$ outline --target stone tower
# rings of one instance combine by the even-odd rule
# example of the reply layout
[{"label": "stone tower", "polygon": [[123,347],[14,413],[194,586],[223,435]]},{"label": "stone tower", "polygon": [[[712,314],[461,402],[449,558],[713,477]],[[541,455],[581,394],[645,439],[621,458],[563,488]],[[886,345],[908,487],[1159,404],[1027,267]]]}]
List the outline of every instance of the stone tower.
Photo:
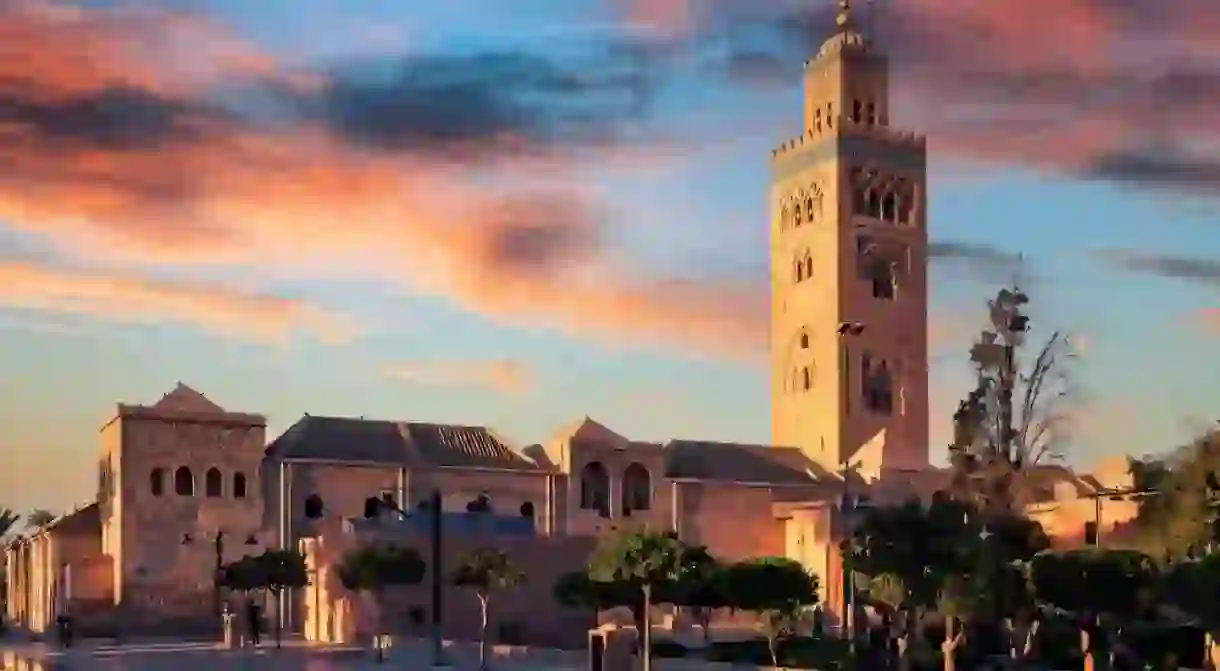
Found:
[{"label": "stone tower", "polygon": [[102,453],[99,465],[99,510],[102,526],[102,552],[112,558],[114,598],[137,611],[143,608],[154,609],[163,616],[211,618],[215,566],[261,551],[268,541],[262,530],[264,494],[260,472],[265,446],[265,417],[253,414],[228,412],[188,386],[180,384],[151,406],[119,404],[116,416],[102,430]]},{"label": "stone tower", "polygon": [[890,128],[887,58],[855,26],[847,0],[840,2],[837,29],[805,67],[803,133],[773,151],[773,182],[771,193],[772,310],[770,352],[772,360],[772,443],[799,447],[812,459],[832,471],[845,463],[859,463],[864,471],[921,469],[928,465],[926,149],[924,137]]}]

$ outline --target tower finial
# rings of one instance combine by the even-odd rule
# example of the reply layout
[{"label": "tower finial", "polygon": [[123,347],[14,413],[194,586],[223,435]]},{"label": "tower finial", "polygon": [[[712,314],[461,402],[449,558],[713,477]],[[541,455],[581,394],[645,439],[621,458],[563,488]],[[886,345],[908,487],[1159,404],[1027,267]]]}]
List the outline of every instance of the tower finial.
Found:
[{"label": "tower finial", "polygon": [[840,32],[846,32],[852,28],[852,22],[850,0],[839,0],[839,9],[836,20]]}]

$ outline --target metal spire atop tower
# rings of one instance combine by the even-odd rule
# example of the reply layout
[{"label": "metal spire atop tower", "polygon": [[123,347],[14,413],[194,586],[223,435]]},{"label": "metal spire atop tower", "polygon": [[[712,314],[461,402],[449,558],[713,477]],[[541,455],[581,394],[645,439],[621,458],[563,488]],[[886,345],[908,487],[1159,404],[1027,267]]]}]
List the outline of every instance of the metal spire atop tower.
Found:
[{"label": "metal spire atop tower", "polygon": [[853,29],[853,24],[851,12],[850,0],[839,0],[839,10],[836,18],[836,22],[840,32],[847,32]]}]

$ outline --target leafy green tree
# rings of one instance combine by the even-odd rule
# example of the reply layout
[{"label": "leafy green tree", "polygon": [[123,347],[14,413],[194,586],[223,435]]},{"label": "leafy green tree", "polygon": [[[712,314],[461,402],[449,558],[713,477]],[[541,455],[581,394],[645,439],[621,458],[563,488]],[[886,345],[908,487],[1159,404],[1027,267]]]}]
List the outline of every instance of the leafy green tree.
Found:
[{"label": "leafy green tree", "polygon": [[222,567],[218,577],[218,585],[223,588],[244,594],[265,588],[265,581],[261,573],[261,566],[257,565],[252,557],[245,557]]},{"label": "leafy green tree", "polygon": [[1220,668],[1220,554],[1210,554],[1200,559],[1177,562],[1164,572],[1162,592],[1166,600],[1194,618],[1205,631],[1208,662],[1212,671]]},{"label": "leafy green tree", "polygon": [[727,569],[702,546],[688,546],[683,550],[677,583],[673,589],[675,604],[689,609],[702,627],[705,644],[710,640],[710,627],[712,616],[717,609],[729,607],[727,584]]},{"label": "leafy green tree", "polygon": [[[371,544],[360,546],[345,555],[337,568],[337,575],[342,585],[350,591],[371,595],[376,603],[380,606],[384,589],[395,586],[416,585],[422,581],[427,569],[426,564],[417,551],[411,548],[390,544]],[[379,637],[384,634],[385,623],[379,619],[377,623]],[[384,650],[380,645],[377,649],[378,661],[384,661]]]},{"label": "leafy green tree", "polygon": [[1069,412],[1064,406],[1071,389],[1068,364],[1074,355],[1068,338],[1059,332],[1054,332],[1038,351],[1028,369],[1021,367],[1021,354],[1026,348],[1030,322],[1024,310],[1030,298],[1016,286],[1001,289],[988,304],[988,323],[970,350],[970,359],[977,371],[976,386],[961,403],[954,417],[955,432],[950,452],[956,494],[989,513],[1002,512],[1019,513],[1024,502],[1023,470],[1060,456]]},{"label": "leafy green tree", "polygon": [[570,572],[560,575],[553,586],[553,595],[557,603],[565,607],[576,609],[591,609],[599,612],[604,610],[620,607],[632,608],[634,613],[636,606],[642,603],[642,597],[634,587],[619,582],[611,583],[596,581],[591,578],[587,570]]},{"label": "leafy green tree", "polygon": [[1037,599],[1057,609],[1074,614],[1082,624],[1081,638],[1083,654],[1090,657],[1109,653],[1109,642],[1114,638],[1113,621],[1133,618],[1147,613],[1154,603],[1154,589],[1160,581],[1157,567],[1150,557],[1136,551],[1087,549],[1063,552],[1046,552],[1030,561],[1030,577]]},{"label": "leafy green tree", "polygon": [[916,501],[904,505],[867,508],[853,532],[853,568],[871,578],[888,574],[900,579],[909,591],[909,602],[923,606],[933,606],[947,576],[973,574],[983,570],[994,573],[1010,571],[1006,566],[1012,562],[1029,559],[1050,545],[1040,525],[1028,519],[1000,514],[994,515],[983,524],[969,504],[938,495],[927,508]]},{"label": "leafy green tree", "polygon": [[[275,601],[278,610],[284,589],[298,589],[307,586],[309,582],[307,566],[303,555],[293,550],[269,549],[263,553],[252,558],[253,565],[265,588],[271,593]],[[275,618],[276,622],[275,637],[277,649],[282,646],[282,631],[279,618]]]},{"label": "leafy green tree", "polygon": [[56,519],[57,515],[45,509],[36,509],[29,514],[26,518],[26,527],[30,529],[41,529]]},{"label": "leafy green tree", "polygon": [[778,666],[778,644],[796,633],[804,608],[818,602],[818,578],[807,571],[799,562],[783,557],[764,557],[736,563],[728,567],[726,577],[728,599],[732,607],[755,612],[759,615],[763,633],[766,637],[773,663]]},{"label": "leafy green tree", "polygon": [[644,671],[651,669],[651,632],[650,613],[654,603],[672,602],[672,587],[679,579],[685,547],[675,534],[645,530],[620,533],[603,541],[593,555],[589,570],[591,579],[598,582],[627,585],[641,596],[640,610],[637,615]]},{"label": "leafy green tree", "polygon": [[489,604],[493,593],[514,588],[524,581],[524,574],[515,568],[506,553],[500,550],[485,548],[480,548],[461,558],[452,576],[452,580],[455,586],[472,590],[478,597],[481,610],[480,655],[480,669],[485,669],[487,665],[486,658],[487,630],[489,619]]},{"label": "leafy green tree", "polygon": [[1197,554],[1217,541],[1215,523],[1220,490],[1220,430],[1212,429],[1200,436],[1157,466],[1137,467],[1136,471],[1151,469],[1154,474],[1141,476],[1145,483],[1155,485],[1155,494],[1143,498],[1134,527],[1134,545],[1157,559],[1174,560]]}]

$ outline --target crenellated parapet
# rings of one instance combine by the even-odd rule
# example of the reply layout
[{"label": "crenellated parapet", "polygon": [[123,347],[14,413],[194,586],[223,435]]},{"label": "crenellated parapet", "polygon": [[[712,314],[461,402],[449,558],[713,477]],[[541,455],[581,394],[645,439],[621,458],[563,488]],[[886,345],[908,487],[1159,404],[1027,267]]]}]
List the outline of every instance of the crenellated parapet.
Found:
[{"label": "crenellated parapet", "polygon": [[822,131],[810,130],[803,135],[792,138],[784,142],[772,151],[773,158],[779,158],[808,146],[818,144],[830,137],[850,135],[852,137],[862,137],[882,142],[901,148],[925,150],[927,141],[926,135],[919,133],[876,124],[868,124],[854,121],[849,117],[841,115],[835,118],[835,122]]}]

